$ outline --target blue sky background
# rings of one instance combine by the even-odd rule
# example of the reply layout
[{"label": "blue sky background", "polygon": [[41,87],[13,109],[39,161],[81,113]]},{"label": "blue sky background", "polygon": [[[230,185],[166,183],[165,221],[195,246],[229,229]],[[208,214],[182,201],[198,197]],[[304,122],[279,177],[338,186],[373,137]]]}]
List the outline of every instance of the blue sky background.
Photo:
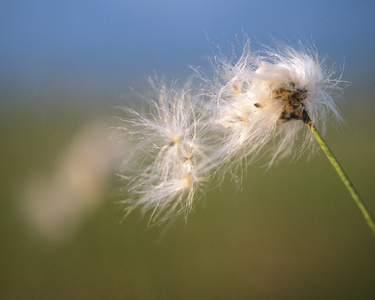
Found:
[{"label": "blue sky background", "polygon": [[85,1],[79,0],[51,1],[9,1],[0,1],[0,90],[3,100],[21,91],[33,98],[43,97],[45,91],[52,87],[63,93],[79,93],[84,97],[95,91],[101,90],[101,97],[115,98],[127,93],[129,86],[142,87],[146,78],[156,72],[170,80],[177,78],[185,79],[191,72],[188,65],[207,65],[207,55],[213,54],[211,42],[225,49],[229,43],[236,41],[235,35],[245,33],[255,42],[269,44],[272,37],[280,40],[313,39],[321,55],[328,54],[332,61],[345,65],[345,77],[351,80],[368,76],[374,77],[375,63],[375,1],[369,0],[330,1],[326,0],[292,1],[262,0],[219,0],[215,1],[193,0],[180,1],[176,0],[105,0]]}]

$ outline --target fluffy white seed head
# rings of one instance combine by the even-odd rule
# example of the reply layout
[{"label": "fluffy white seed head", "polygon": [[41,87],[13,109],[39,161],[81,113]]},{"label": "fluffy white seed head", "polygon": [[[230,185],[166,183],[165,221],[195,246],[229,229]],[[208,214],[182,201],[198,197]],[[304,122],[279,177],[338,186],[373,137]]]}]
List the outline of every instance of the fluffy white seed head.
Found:
[{"label": "fluffy white seed head", "polygon": [[[275,49],[267,48],[262,54],[250,52],[250,43],[246,42],[241,55],[237,58],[214,58],[214,79],[198,74],[203,83],[199,91],[193,91],[189,84],[180,89],[150,82],[153,87],[154,95],[151,99],[144,99],[148,109],[142,113],[137,110],[125,109],[119,128],[123,135],[124,162],[119,174],[127,183],[127,198],[123,201],[128,212],[139,207],[143,213],[150,212],[150,222],[161,222],[170,217],[182,214],[186,217],[193,207],[194,200],[201,191],[203,183],[214,178],[220,183],[228,172],[235,180],[242,179],[242,172],[248,165],[266,154],[271,156],[269,166],[273,164],[276,158],[286,156],[294,152],[293,147],[307,121],[313,122],[324,133],[327,123],[341,119],[331,95],[339,90],[340,77],[335,79],[333,69],[328,69],[313,47],[300,45],[297,49],[279,43]],[[313,139],[306,128],[304,138],[298,154],[308,146]]]}]

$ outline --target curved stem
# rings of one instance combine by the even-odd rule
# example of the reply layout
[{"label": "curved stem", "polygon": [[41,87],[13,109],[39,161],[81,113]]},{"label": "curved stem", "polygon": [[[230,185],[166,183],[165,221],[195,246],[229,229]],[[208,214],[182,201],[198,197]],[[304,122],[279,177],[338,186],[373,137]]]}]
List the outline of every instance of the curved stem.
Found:
[{"label": "curved stem", "polygon": [[305,111],[304,112],[303,121],[314,137],[325,154],[329,160],[350,194],[362,213],[369,227],[375,236],[375,223],[373,218],[363,202],[362,201],[358,193],[346,174],[343,169],[326,143],[319,132],[313,124],[313,123]]}]

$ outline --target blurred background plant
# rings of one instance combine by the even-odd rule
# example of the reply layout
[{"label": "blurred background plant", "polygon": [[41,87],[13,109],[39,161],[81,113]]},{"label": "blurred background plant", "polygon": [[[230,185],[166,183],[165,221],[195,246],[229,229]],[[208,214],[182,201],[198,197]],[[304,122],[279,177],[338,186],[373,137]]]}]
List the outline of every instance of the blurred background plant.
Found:
[{"label": "blurred background plant", "polygon": [[204,200],[197,203],[186,224],[180,219],[159,239],[167,226],[156,227],[146,230],[148,219],[134,214],[122,221],[124,213],[116,202],[122,199],[112,192],[119,184],[112,174],[112,165],[116,163],[116,143],[106,134],[117,106],[137,99],[130,87],[143,94],[148,92],[147,77],[155,71],[170,82],[177,78],[183,83],[191,73],[189,66],[208,66],[206,56],[219,46],[225,52],[229,43],[235,43],[235,35],[245,31],[254,43],[270,44],[272,37],[281,40],[313,37],[320,55],[328,54],[331,61],[346,65],[343,79],[352,82],[338,104],[346,124],[337,131],[329,127],[326,140],[348,173],[371,211],[375,212],[374,193],[375,145],[373,123],[375,108],[373,97],[375,90],[374,18],[375,4],[371,1],[151,1],[4,1],[0,3],[0,106],[1,110],[0,185],[0,299],[34,298],[93,299],[228,299],[244,298],[269,299],[373,299],[375,295],[375,242],[360,213],[322,153],[306,161],[306,156],[291,163],[283,161],[266,172],[261,161],[247,171],[241,194],[235,191],[235,184],[227,179],[220,189],[209,192]]}]

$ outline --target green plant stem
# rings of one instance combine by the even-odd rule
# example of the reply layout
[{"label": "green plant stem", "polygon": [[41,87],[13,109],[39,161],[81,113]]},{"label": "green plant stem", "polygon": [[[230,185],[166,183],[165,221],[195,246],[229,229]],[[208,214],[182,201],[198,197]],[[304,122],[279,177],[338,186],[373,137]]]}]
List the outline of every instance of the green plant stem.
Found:
[{"label": "green plant stem", "polygon": [[329,160],[347,189],[362,213],[367,223],[374,235],[375,235],[375,223],[373,218],[368,210],[362,201],[358,193],[346,174],[343,169],[326,143],[319,132],[313,124],[313,123],[306,113],[303,119],[305,124],[312,134]]}]

